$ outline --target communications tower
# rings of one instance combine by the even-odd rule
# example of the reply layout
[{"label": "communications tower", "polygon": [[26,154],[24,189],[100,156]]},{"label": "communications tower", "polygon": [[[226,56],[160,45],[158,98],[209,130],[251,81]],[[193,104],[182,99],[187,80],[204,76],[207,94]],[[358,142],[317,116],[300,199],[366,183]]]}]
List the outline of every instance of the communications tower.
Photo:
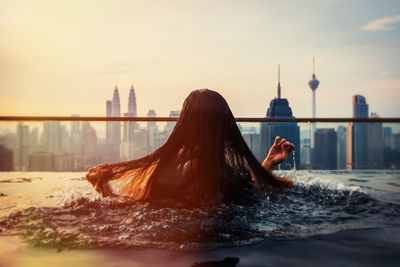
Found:
[{"label": "communications tower", "polygon": [[[315,73],[315,60],[313,56],[313,70],[312,79],[308,82],[309,86],[312,91],[312,117],[316,119],[316,90],[319,86],[319,82],[316,78]],[[314,135],[316,131],[316,124],[314,121],[312,124],[312,131],[309,131],[309,141],[307,153],[307,164],[309,168],[311,165],[311,147],[314,147]]]},{"label": "communications tower", "polygon": [[[315,92],[319,85],[319,81],[316,79],[315,72],[315,60],[313,57],[313,71],[312,78],[308,83],[312,91],[312,117],[315,118],[316,118],[316,99]],[[315,130],[315,122],[313,125],[313,129]]]}]

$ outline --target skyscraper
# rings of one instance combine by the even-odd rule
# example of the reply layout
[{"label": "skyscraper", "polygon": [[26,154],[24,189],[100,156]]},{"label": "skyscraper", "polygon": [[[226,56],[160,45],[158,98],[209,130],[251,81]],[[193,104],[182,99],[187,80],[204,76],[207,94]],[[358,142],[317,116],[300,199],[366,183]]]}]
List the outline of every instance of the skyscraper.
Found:
[{"label": "skyscraper", "polygon": [[[114,161],[118,161],[120,160],[120,156],[121,134],[121,124],[119,121],[115,121],[113,122],[112,123],[111,131],[112,141],[112,149],[113,159]],[[117,85],[115,86],[111,105],[111,116],[114,117],[119,117],[121,116],[120,107],[120,101],[118,89]]]},{"label": "skyscraper", "polygon": [[[167,122],[167,126],[166,124],[164,131],[167,139],[169,136],[172,132],[175,126],[176,122]],[[170,117],[179,117],[180,115],[180,111],[178,110],[171,110],[169,116]]]},{"label": "skyscraper", "polygon": [[[384,139],[382,123],[369,123],[368,126],[368,165],[370,169],[382,169],[384,166]],[[378,118],[379,116],[375,113],[371,113],[371,118]]]},{"label": "skyscraper", "polygon": [[[299,128],[296,123],[261,123],[261,150],[258,158],[261,163],[264,160],[268,152],[274,141],[276,136],[279,136],[289,141],[295,145],[295,150],[293,154],[295,161],[291,157],[284,163],[279,166],[283,169],[290,169],[295,163],[298,169],[300,165],[300,155],[299,151],[300,147],[300,133]],[[278,64],[278,75],[277,98],[271,99],[270,105],[267,111],[266,117],[271,118],[294,118],[292,111],[290,107],[287,99],[281,97],[280,72],[280,67]]]},{"label": "skyscraper", "polygon": [[[347,169],[364,169],[368,168],[368,123],[350,123],[347,129]],[[360,95],[353,95],[353,118],[368,118],[368,105],[364,96]]]},{"label": "skyscraper", "polygon": [[130,90],[128,102],[128,115],[129,113],[131,117],[136,117],[137,115],[137,108],[136,97],[134,87],[132,83]]},{"label": "skyscraper", "polygon": [[43,122],[43,131],[40,140],[40,144],[42,151],[47,152],[51,152],[55,154],[59,154],[64,153],[68,149],[69,143],[69,139],[67,130],[65,125],[61,125],[60,122],[54,121]]},{"label": "skyscraper", "polygon": [[314,140],[315,144],[314,149],[314,156],[313,167],[316,169],[323,169],[336,170],[337,166],[337,134],[333,128],[328,128],[324,129],[322,128],[316,130],[314,134]]},{"label": "skyscraper", "polygon": [[344,126],[338,126],[336,131],[337,133],[337,168],[340,169],[346,169],[346,127]]},{"label": "skyscraper", "polygon": [[[159,133],[158,128],[155,122],[148,121],[147,123],[148,141],[148,149],[147,153],[151,153],[152,152],[157,148],[158,148],[159,140]],[[147,117],[156,117],[156,114],[154,109],[150,109],[147,114]]]},{"label": "skyscraper", "polygon": [[[73,154],[77,154],[81,153],[82,138],[80,128],[81,121],[71,121],[71,130],[69,146],[69,152]],[[78,114],[71,114],[71,117],[80,117],[80,115]]]},{"label": "skyscraper", "polygon": [[[110,121],[106,122],[106,144],[111,145],[112,143],[112,122],[108,122]],[[106,115],[107,117],[111,117],[112,115],[112,101],[108,100],[106,100]]]},{"label": "skyscraper", "polygon": [[[121,158],[124,160],[129,160],[134,158],[134,132],[138,129],[138,125],[137,122],[128,121],[124,121],[123,139],[122,144]],[[137,108],[135,92],[134,88],[132,83],[130,90],[128,102],[128,112],[124,113],[124,117],[137,117]]]},{"label": "skyscraper", "polygon": [[29,126],[20,123],[17,125],[16,156],[16,170],[19,171],[27,171],[29,162],[28,163],[29,157],[29,141],[30,137]]},{"label": "skyscraper", "polygon": [[12,171],[14,170],[13,165],[13,154],[12,150],[9,149],[3,145],[0,145],[0,171]]},{"label": "skyscraper", "polygon": [[385,149],[386,148],[390,146],[390,138],[392,134],[392,129],[389,125],[389,127],[383,127],[384,144]]}]

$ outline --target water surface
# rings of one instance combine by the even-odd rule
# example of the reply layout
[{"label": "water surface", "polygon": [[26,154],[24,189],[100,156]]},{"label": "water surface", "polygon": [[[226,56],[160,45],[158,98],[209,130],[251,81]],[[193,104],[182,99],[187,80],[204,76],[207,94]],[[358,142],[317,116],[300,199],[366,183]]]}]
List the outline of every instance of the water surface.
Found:
[{"label": "water surface", "polygon": [[[1,231],[0,244],[5,243],[7,239],[16,236],[24,240],[25,244],[33,245],[42,249],[49,248],[60,251],[75,251],[78,255],[87,256],[93,253],[93,249],[103,249],[117,251],[133,250],[158,251],[158,258],[172,257],[178,261],[191,253],[215,251],[219,261],[231,255],[221,255],[226,247],[239,250],[236,254],[242,256],[238,266],[245,264],[253,246],[254,251],[267,249],[271,250],[271,243],[275,248],[290,247],[297,242],[304,245],[303,249],[310,248],[320,238],[331,239],[328,244],[335,245],[337,254],[347,245],[339,243],[351,235],[360,235],[367,240],[359,241],[363,247],[369,238],[379,242],[375,247],[368,244],[370,253],[376,253],[378,248],[382,247],[382,242],[374,239],[370,232],[377,231],[397,235],[400,224],[400,172],[395,170],[376,171],[292,171],[284,173],[297,181],[295,187],[280,194],[263,194],[259,202],[251,206],[225,205],[196,209],[155,208],[143,203],[138,203],[124,199],[100,198],[84,178],[85,173],[0,173],[0,180],[0,226]],[[274,255],[276,264],[288,263],[289,257],[281,255]],[[400,245],[396,235],[385,251],[393,251],[393,244]],[[252,265],[261,264],[273,255],[267,253],[258,263],[253,261]],[[316,254],[324,252],[317,249]],[[335,251],[331,253],[332,260]]]}]

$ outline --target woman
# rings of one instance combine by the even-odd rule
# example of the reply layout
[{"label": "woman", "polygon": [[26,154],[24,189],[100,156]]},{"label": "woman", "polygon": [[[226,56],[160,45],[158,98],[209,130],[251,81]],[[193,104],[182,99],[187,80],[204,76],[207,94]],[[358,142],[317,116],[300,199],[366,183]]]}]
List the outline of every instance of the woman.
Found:
[{"label": "woman", "polygon": [[219,93],[206,89],[192,91],[184,102],[180,116],[171,134],[165,144],[152,153],[140,159],[112,164],[103,164],[91,168],[86,176],[96,190],[104,196],[124,196],[162,206],[202,207],[222,203],[238,202],[256,190],[260,190],[289,187],[293,186],[293,181],[273,175],[272,170],[288,156],[294,150],[294,145],[277,137],[264,162],[260,165],[246,144],[241,134],[227,102]]}]

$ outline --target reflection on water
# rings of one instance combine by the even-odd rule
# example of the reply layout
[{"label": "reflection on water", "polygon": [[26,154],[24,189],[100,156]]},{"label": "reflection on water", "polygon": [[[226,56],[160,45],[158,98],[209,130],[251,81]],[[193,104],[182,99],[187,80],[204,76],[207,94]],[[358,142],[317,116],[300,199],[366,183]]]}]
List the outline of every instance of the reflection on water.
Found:
[{"label": "reflection on water", "polygon": [[[29,179],[38,177],[38,173],[3,173],[0,180],[9,182],[1,183],[0,192],[10,195],[0,198],[2,218],[0,222],[1,235],[17,234],[36,245],[57,248],[61,250],[67,248],[164,248],[180,251],[189,251],[224,246],[254,244],[266,238],[276,240],[290,240],[331,233],[346,229],[357,229],[400,225],[400,200],[397,186],[390,186],[398,176],[399,172],[336,172],[301,172],[286,174],[292,177],[296,175],[297,183],[295,187],[280,194],[267,194],[260,196],[260,201],[252,206],[224,205],[195,209],[154,208],[146,204],[122,199],[100,198],[82,178],[83,174],[71,173],[40,173],[41,179]],[[389,187],[389,192],[384,190]]]}]

